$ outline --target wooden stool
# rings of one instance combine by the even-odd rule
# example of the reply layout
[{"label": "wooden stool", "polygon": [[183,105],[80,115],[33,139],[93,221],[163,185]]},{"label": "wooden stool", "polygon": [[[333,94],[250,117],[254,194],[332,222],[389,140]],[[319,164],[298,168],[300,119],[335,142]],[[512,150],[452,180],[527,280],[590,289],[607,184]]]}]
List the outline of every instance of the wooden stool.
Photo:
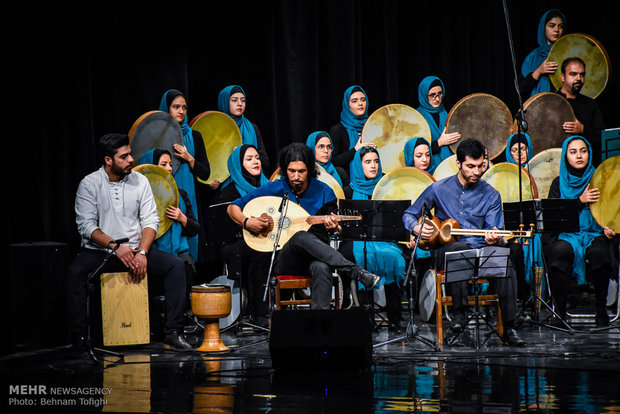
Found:
[{"label": "wooden stool", "polygon": [[[443,348],[442,306],[453,306],[452,297],[450,296],[443,296],[442,285],[445,280],[444,270],[436,273],[436,301],[435,305],[436,309],[436,323],[438,342],[441,349]],[[484,306],[493,305],[497,305],[497,332],[501,337],[503,334],[503,327],[498,294],[489,294],[487,295],[478,295],[478,305]],[[476,298],[473,294],[468,297],[468,305],[474,306],[476,302]],[[488,279],[478,279],[478,283],[488,283]]]},{"label": "wooden stool", "polygon": [[231,293],[230,286],[226,285],[201,285],[197,286],[193,286],[191,292],[191,299],[192,311],[195,316],[205,320],[204,338],[202,344],[197,350],[203,352],[218,352],[227,351],[230,349],[221,341],[219,323],[219,319],[227,316],[231,311]]},{"label": "wooden stool", "polygon": [[[283,300],[281,298],[281,290],[289,290],[311,288],[312,284],[312,278],[309,276],[287,275],[276,275],[277,283],[274,290],[275,292],[275,309],[280,311],[282,306],[309,304],[311,304],[311,298]],[[335,295],[336,309],[340,309],[341,305],[340,294],[338,286],[336,286]],[[335,276],[334,280],[336,284],[337,279]]]}]

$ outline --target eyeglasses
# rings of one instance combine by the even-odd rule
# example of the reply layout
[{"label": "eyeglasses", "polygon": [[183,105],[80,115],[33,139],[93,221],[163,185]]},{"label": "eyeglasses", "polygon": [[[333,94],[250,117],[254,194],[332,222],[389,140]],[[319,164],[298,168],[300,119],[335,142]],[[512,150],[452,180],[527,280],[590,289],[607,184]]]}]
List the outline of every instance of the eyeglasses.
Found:
[{"label": "eyeglasses", "polygon": [[437,93],[429,94],[428,97],[430,99],[437,99],[442,97],[443,96],[443,92],[439,92]]},{"label": "eyeglasses", "polygon": [[326,145],[320,144],[322,145],[318,145],[317,148],[322,151],[330,151],[332,150],[332,146],[330,145]]}]

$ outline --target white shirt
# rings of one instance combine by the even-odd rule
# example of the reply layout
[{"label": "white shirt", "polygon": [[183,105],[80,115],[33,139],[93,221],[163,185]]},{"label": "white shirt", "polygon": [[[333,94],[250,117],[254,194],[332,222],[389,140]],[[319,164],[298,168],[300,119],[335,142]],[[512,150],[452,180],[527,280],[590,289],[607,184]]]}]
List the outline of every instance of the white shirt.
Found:
[{"label": "white shirt", "polygon": [[117,183],[111,182],[103,167],[84,177],[78,187],[75,202],[76,221],[79,232],[82,238],[81,245],[88,248],[106,250],[89,239],[97,228],[114,239],[129,238],[128,245],[135,249],[139,245],[143,229],[148,227],[157,231],[159,224],[159,218],[155,201],[148,179],[140,173],[133,171]]}]

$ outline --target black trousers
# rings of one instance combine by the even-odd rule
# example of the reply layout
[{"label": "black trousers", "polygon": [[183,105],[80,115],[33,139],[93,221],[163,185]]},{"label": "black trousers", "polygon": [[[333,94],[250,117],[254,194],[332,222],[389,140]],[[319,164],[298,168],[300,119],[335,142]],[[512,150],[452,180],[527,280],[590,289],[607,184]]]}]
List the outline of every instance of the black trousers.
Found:
[{"label": "black trousers", "polygon": [[280,274],[299,275],[308,275],[312,277],[311,300],[312,300],[311,309],[329,309],[330,305],[333,282],[333,269],[340,271],[342,276],[349,278],[353,270],[360,267],[348,260],[339,252],[310,232],[300,231],[293,236],[282,248],[278,255],[274,270],[276,275]]},{"label": "black trousers", "polygon": [[256,316],[268,316],[269,312],[269,307],[268,300],[263,301],[265,283],[267,282],[268,271],[271,257],[271,253],[259,252],[252,249],[242,239],[233,243],[229,243],[222,247],[222,255],[228,268],[228,279],[240,280],[247,292],[247,306],[249,315]]},{"label": "black trousers", "polygon": [[[572,272],[572,264],[574,260],[574,253],[571,244],[563,240],[557,239],[546,247],[549,258],[549,271],[550,286],[557,313],[564,318],[566,314],[566,306]],[[613,268],[614,256],[612,248],[613,242],[603,235],[594,239],[590,246],[586,250],[585,254],[586,266],[586,277],[593,285],[595,292],[597,310],[605,306],[610,276],[613,275]]]},{"label": "black trousers", "polygon": [[[502,317],[502,322],[505,327],[510,328],[513,326],[517,313],[517,277],[515,268],[512,257],[510,257],[507,272],[507,277],[501,278],[489,279],[490,287],[498,295]],[[447,293],[452,297],[454,310],[456,314],[463,313],[468,305],[468,300],[469,290],[467,281],[447,283]],[[444,270],[445,253],[471,249],[467,243],[457,241],[442,246],[435,250],[436,265],[438,270]]]},{"label": "black trousers", "polygon": [[[182,330],[184,321],[186,282],[184,262],[179,258],[159,250],[152,248],[147,257],[147,273],[149,278],[160,279],[163,283],[164,293],[166,300],[166,317],[164,328],[166,334]],[[101,265],[107,253],[103,251],[84,248],[71,263],[68,270],[67,285],[67,306],[70,332],[73,341],[85,336],[87,329],[86,309],[87,297],[87,279],[89,274]],[[100,273],[123,272],[130,271],[114,254],[90,283],[96,286],[99,282]]]}]

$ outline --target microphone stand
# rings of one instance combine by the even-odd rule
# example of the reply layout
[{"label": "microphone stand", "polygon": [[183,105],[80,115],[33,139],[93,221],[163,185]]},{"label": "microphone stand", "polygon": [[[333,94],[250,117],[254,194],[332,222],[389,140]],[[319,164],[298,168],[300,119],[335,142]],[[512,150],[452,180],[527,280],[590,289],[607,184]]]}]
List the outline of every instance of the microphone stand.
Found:
[{"label": "microphone stand", "polygon": [[409,321],[406,330],[405,335],[373,345],[375,347],[407,339],[419,340],[436,351],[440,350],[437,344],[432,340],[418,334],[418,327],[415,323],[414,318],[414,283],[417,287],[417,271],[414,263],[415,261],[415,255],[421,239],[422,228],[425,222],[431,215],[430,208],[425,208],[422,219],[420,222],[422,225],[418,234],[416,237],[415,244],[412,250],[408,267],[405,276],[405,285],[409,284],[409,296],[408,300],[409,310]]},{"label": "microphone stand", "polygon": [[119,358],[123,359],[125,355],[105,349],[95,348],[92,346],[91,325],[91,296],[95,289],[92,283],[92,281],[105,265],[109,259],[120,246],[120,240],[116,241],[115,247],[111,251],[107,253],[101,264],[92,272],[88,275],[85,284],[87,295],[86,310],[87,330],[87,334],[85,346],[87,351],[94,362],[98,364],[102,361],[96,356],[94,351],[96,351],[119,357]]},{"label": "microphone stand", "polygon": [[[287,191],[282,198],[282,202],[278,211],[280,212],[280,217],[278,221],[278,225],[271,256],[269,268],[267,276],[267,280],[263,297],[263,301],[266,300],[269,288],[275,285],[272,277],[272,273],[275,260],[275,256],[277,251],[285,217],[287,213],[288,208],[288,204],[289,198]],[[273,309],[272,310],[271,296],[269,302],[270,316],[270,320]]]}]

